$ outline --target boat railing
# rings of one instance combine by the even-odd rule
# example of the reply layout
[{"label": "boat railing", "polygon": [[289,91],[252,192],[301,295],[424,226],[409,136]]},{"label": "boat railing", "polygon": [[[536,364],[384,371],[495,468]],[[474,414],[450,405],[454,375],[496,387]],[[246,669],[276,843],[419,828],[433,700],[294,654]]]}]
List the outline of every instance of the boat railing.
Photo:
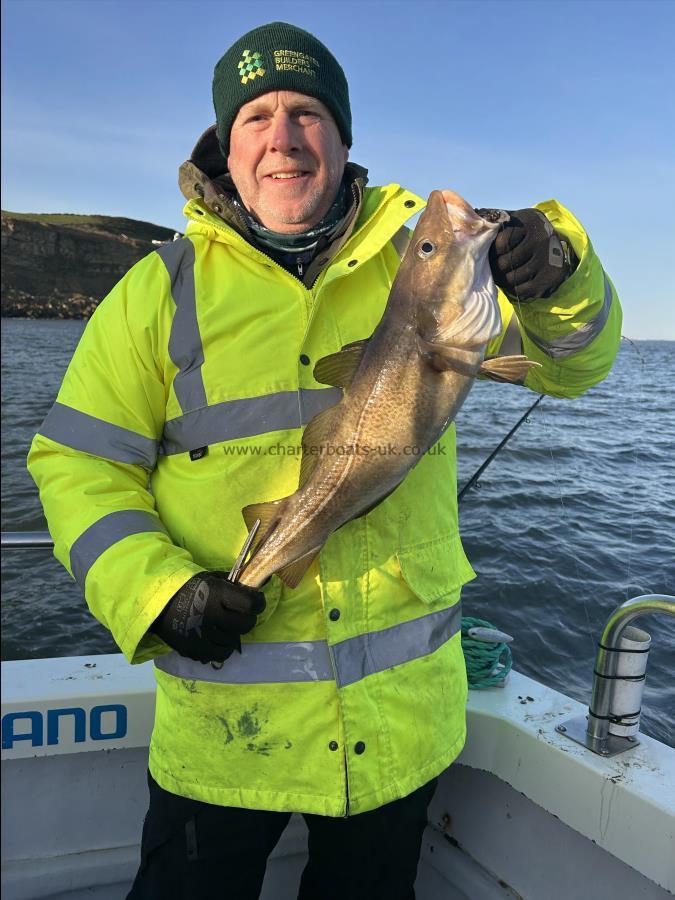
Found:
[{"label": "boat railing", "polygon": [[1,548],[22,549],[51,548],[54,546],[54,542],[48,531],[24,531],[20,532],[2,532],[1,537]]}]

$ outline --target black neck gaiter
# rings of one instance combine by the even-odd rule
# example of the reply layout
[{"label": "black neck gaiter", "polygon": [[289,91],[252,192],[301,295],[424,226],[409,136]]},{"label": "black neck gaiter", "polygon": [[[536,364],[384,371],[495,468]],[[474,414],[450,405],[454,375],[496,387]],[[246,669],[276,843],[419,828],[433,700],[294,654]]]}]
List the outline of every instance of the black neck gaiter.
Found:
[{"label": "black neck gaiter", "polygon": [[246,209],[239,195],[235,195],[234,201],[244,217],[254,240],[261,250],[289,271],[300,276],[320,249],[328,245],[337,232],[347,213],[349,202],[349,192],[343,179],[333,204],[321,221],[308,231],[295,234],[279,233],[267,228],[254,218]]}]

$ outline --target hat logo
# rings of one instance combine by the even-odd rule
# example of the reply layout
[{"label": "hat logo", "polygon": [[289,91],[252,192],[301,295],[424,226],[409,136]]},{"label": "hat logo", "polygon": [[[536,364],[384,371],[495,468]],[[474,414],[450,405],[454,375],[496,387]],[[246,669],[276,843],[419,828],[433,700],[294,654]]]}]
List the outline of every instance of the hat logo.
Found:
[{"label": "hat logo", "polygon": [[244,50],[242,57],[238,64],[239,73],[241,77],[241,83],[244,84],[258,76],[262,77],[266,71],[263,65],[263,61],[262,54],[257,51]]}]

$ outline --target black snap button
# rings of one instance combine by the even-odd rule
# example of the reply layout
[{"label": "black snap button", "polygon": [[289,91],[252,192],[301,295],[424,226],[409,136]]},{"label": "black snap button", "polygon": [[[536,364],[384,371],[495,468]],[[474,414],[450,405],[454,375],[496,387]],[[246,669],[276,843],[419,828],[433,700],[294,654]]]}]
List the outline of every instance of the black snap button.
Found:
[{"label": "black snap button", "polygon": [[330,742],[328,746],[330,751],[337,751],[339,746],[337,742],[333,740],[333,741]]},{"label": "black snap button", "polygon": [[307,355],[303,354],[299,357],[301,363],[306,366],[310,364],[310,359]]},{"label": "black snap button", "polygon": [[411,208],[416,205],[414,201],[409,199],[404,202],[404,206],[407,208]]},{"label": "black snap button", "polygon": [[341,614],[339,609],[335,608],[334,608],[330,610],[329,615],[330,620],[335,621],[339,619]]},{"label": "black snap button", "polygon": [[361,741],[360,741],[355,744],[354,748],[354,752],[359,755],[363,753],[365,750],[365,743]]},{"label": "black snap button", "polygon": [[358,262],[358,260],[354,259],[353,259],[348,262],[348,266],[351,267],[355,266]]}]

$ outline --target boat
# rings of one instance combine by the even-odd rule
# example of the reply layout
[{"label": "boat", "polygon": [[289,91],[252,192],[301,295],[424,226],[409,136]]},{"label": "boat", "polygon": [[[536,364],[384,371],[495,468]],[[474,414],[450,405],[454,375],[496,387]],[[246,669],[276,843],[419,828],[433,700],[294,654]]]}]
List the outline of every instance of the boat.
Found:
[{"label": "boat", "polygon": [[[628,624],[645,613],[675,614],[675,596],[647,595],[619,604],[601,634],[589,707],[512,669],[501,686],[469,692],[466,745],[458,760],[443,773],[429,810],[416,885],[416,900],[516,900],[665,900],[675,893],[675,749],[639,732],[639,712],[617,712],[617,704],[633,702],[644,683],[646,633]],[[141,829],[147,806],[147,753],[153,719],[155,685],[151,663],[130,667],[121,654],[2,662],[2,887],[4,900],[118,900],[126,896],[138,866]],[[306,858],[306,829],[302,818],[295,814],[270,858],[260,900],[293,900]],[[4,546],[28,545],[31,536],[2,535]],[[49,535],[34,536],[32,546],[49,546]],[[643,671],[626,675],[625,666],[637,666]]]}]

